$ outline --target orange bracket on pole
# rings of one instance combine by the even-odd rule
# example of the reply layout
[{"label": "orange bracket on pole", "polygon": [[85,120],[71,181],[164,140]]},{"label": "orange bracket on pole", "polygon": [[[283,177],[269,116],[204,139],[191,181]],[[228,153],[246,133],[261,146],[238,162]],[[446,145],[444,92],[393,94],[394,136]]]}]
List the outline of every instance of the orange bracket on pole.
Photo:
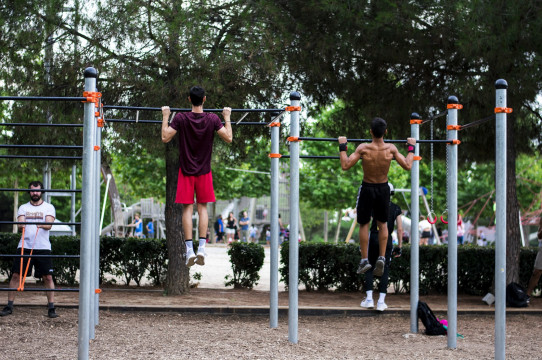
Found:
[{"label": "orange bracket on pole", "polygon": [[420,156],[414,156],[413,159],[415,161],[421,161],[422,159],[422,157]]},{"label": "orange bracket on pole", "polygon": [[513,109],[512,108],[502,107],[496,107],[494,111],[496,113],[512,113],[513,111]]},{"label": "orange bracket on pole", "polygon": [[459,110],[463,109],[463,105],[461,104],[447,104],[447,109],[457,109]]},{"label": "orange bracket on pole", "polygon": [[461,125],[448,125],[447,128],[447,130],[461,130]]},{"label": "orange bracket on pole", "polygon": [[99,151],[100,150],[100,146],[96,145],[95,144],[94,149],[95,151]]},{"label": "orange bracket on pole", "polygon": [[103,119],[102,118],[98,118],[100,119],[97,119],[97,126],[101,128],[103,128],[105,123]]},{"label": "orange bracket on pole", "polygon": [[410,122],[411,126],[413,124],[422,124],[423,120],[419,119],[411,119]]},{"label": "orange bracket on pole", "polygon": [[282,156],[281,154],[277,153],[270,153],[268,156],[271,158],[281,158]]},{"label": "orange bracket on pole", "polygon": [[290,111],[288,112],[295,111],[301,111],[301,106],[289,106],[285,108],[285,111]]},{"label": "orange bracket on pole", "polygon": [[288,137],[287,140],[289,142],[297,142],[302,141],[297,137]]},{"label": "orange bracket on pole", "polygon": [[280,127],[280,122],[276,121],[271,123],[270,122],[269,127]]},{"label": "orange bracket on pole", "polygon": [[461,144],[461,141],[456,139],[452,140],[449,141],[451,142],[447,144],[449,145],[457,145]]},{"label": "orange bracket on pole", "polygon": [[103,291],[101,289],[95,289],[95,294],[99,294]]},{"label": "orange bracket on pole", "polygon": [[87,100],[82,102],[86,103],[84,102],[90,102],[95,103],[95,107],[98,108],[99,106],[99,98],[101,98],[102,94],[99,92],[94,92],[86,91],[84,92],[83,93],[83,97],[87,98],[85,99]]}]

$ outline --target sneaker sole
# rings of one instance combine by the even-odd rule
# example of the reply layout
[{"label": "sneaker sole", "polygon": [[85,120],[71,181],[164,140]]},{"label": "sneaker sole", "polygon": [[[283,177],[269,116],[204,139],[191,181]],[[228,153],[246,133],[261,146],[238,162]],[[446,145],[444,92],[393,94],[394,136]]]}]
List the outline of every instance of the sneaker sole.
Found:
[{"label": "sneaker sole", "polygon": [[370,270],[371,270],[372,267],[371,264],[368,264],[366,265],[360,269],[359,267],[357,271],[356,272],[356,273],[361,274],[363,274]]},{"label": "sneaker sole", "polygon": [[382,312],[387,309],[387,306],[386,306],[383,308],[379,309],[377,305],[377,309],[376,307],[377,311]]},{"label": "sneaker sole", "polygon": [[198,254],[197,256],[196,263],[197,264],[201,266],[205,265],[205,256],[203,255]]},{"label": "sneaker sole", "polygon": [[185,264],[189,267],[193,266],[196,262],[197,258],[196,256],[189,258],[187,263]]},{"label": "sneaker sole", "polygon": [[378,260],[375,267],[374,274],[376,276],[382,276],[384,269],[384,265],[385,265],[383,261],[379,260]]},{"label": "sneaker sole", "polygon": [[374,308],[374,304],[373,306],[367,306],[359,305],[363,308],[368,309],[373,309]]}]

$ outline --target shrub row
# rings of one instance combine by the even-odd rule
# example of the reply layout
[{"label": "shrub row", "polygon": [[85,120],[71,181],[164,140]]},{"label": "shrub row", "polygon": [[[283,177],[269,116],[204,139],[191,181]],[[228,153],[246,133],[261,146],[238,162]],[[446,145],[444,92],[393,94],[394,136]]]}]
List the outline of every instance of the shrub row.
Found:
[{"label": "shrub row", "polygon": [[[299,250],[299,283],[304,285],[307,290],[326,290],[333,289],[341,291],[357,291],[363,289],[364,276],[356,273],[360,259],[359,246],[351,244],[307,243],[300,243]],[[478,295],[484,295],[491,290],[493,285],[495,265],[495,247],[480,247],[472,245],[458,246],[458,291],[469,294]],[[420,294],[436,293],[443,294],[447,293],[448,261],[447,256],[448,246],[421,246],[419,250],[420,265],[419,288]],[[410,283],[410,246],[404,245],[401,257],[392,259],[389,275],[389,282],[396,293],[409,291]],[[520,283],[527,284],[532,272],[532,268],[538,250],[534,248],[522,248],[520,254]],[[281,248],[281,265],[280,272],[281,278],[288,286],[289,260],[289,245],[286,241]]]}]

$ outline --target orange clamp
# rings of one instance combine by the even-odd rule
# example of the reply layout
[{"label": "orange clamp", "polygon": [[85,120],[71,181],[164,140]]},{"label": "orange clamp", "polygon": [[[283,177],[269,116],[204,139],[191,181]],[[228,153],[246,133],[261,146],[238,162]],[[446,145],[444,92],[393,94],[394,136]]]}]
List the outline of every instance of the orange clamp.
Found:
[{"label": "orange clamp", "polygon": [[95,117],[99,117],[100,116],[100,112],[98,111],[95,112]]},{"label": "orange clamp", "polygon": [[447,128],[447,130],[461,130],[461,125],[448,125]]},{"label": "orange clamp", "polygon": [[457,109],[459,110],[463,109],[463,105],[461,104],[447,104],[447,109]]},{"label": "orange clamp", "polygon": [[496,107],[494,111],[496,113],[512,113],[513,111],[513,109],[512,108],[502,107]]},{"label": "orange clamp", "polygon": [[95,103],[95,106],[98,107],[98,99],[101,98],[102,94],[99,92],[94,92],[87,91],[83,92],[83,97],[87,98],[85,99],[87,100],[82,102],[90,102]]},{"label": "orange clamp", "polygon": [[269,127],[280,127],[280,122],[276,121],[271,123],[270,122]]},{"label": "orange clamp", "polygon": [[97,126],[101,128],[103,128],[105,123],[103,119],[102,118],[98,118],[100,119],[97,119]]},{"label": "orange clamp", "polygon": [[101,289],[95,289],[95,294],[99,294],[103,292],[102,291]]},{"label": "orange clamp", "polygon": [[288,112],[295,111],[301,111],[301,106],[289,106],[285,108],[285,111],[290,111]]},{"label": "orange clamp", "polygon": [[422,159],[422,157],[420,156],[414,156],[413,159],[415,161],[421,161]]},{"label": "orange clamp", "polygon": [[300,141],[298,137],[288,137],[287,140],[289,142],[298,142]]},{"label": "orange clamp", "polygon": [[419,119],[411,119],[410,122],[411,126],[413,124],[422,124],[423,120]]},{"label": "orange clamp", "polygon": [[457,145],[461,144],[461,141],[456,139],[452,140],[448,140],[451,141],[447,144],[450,145]]},{"label": "orange clamp", "polygon": [[282,156],[281,154],[277,153],[270,153],[268,156],[271,158],[281,158]]},{"label": "orange clamp", "polygon": [[100,150],[100,146],[95,145],[94,148],[95,151],[99,151]]}]

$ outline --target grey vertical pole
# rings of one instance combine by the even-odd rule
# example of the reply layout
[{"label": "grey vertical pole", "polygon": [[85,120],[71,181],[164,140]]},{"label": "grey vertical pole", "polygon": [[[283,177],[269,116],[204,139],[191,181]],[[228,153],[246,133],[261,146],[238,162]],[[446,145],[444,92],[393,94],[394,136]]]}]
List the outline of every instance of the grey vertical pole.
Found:
[{"label": "grey vertical pole", "polygon": [[[496,110],[496,215],[496,234],[495,257],[495,286],[496,290],[495,303],[495,359],[500,360],[505,358],[506,324],[506,226],[506,211],[507,207],[506,194],[506,185],[507,141],[506,137],[507,119],[506,112]],[[498,79],[495,85],[496,91],[496,107],[502,109],[507,107],[507,90],[508,84],[504,79]]]},{"label": "grey vertical pole", "polygon": [[[458,144],[447,144],[448,148],[447,156],[448,170],[447,174],[448,184],[447,188],[448,210],[448,323],[447,340],[448,348],[455,349],[457,341],[457,256],[457,180],[458,154]],[[451,95],[448,99],[448,111],[447,122],[448,126],[456,126],[458,122],[458,108],[460,108],[458,98]],[[448,128],[448,140],[457,140],[458,129]]]},{"label": "grey vertical pole", "polygon": [[94,280],[92,288],[92,294],[94,301],[94,325],[99,324],[99,295],[96,291],[99,287],[99,271],[100,239],[100,234],[101,230],[100,225],[100,204],[101,196],[100,192],[101,164],[101,149],[102,127],[98,126],[96,130],[96,144],[99,148],[94,152],[96,153],[95,160],[95,184],[96,188],[95,195],[95,225],[96,231],[94,247],[94,261],[93,266]]},{"label": "grey vertical pole", "polygon": [[[90,250],[91,253],[90,258],[90,282],[88,291],[89,291],[90,302],[89,311],[89,339],[95,339],[95,304],[94,295],[95,273],[94,268],[96,255],[95,251],[97,231],[97,224],[99,217],[96,216],[97,212],[99,213],[99,206],[97,206],[96,201],[97,194],[99,187],[99,181],[96,183],[97,170],[96,165],[97,152],[95,147],[97,143],[98,130],[96,126],[97,124],[95,113],[98,108],[94,107],[93,116],[93,135],[92,168],[90,175],[92,181],[91,185],[92,189],[92,195],[91,210],[92,216],[91,220],[92,226],[92,230]],[[91,91],[96,92],[96,87]]]},{"label": "grey vertical pole", "polygon": [[[92,232],[94,212],[92,212],[93,194],[93,185],[94,179],[92,175],[93,161],[93,148],[95,136],[95,116],[94,118],[95,104],[87,101],[84,105],[83,149],[82,176],[82,204],[81,227],[80,271],[80,281],[78,323],[78,359],[88,359],[89,345],[90,297],[89,291],[91,287],[90,279],[91,265],[91,254]],[[85,91],[94,91],[96,87],[97,72],[94,68],[90,67],[84,70],[85,84]]]},{"label": "grey vertical pole", "polygon": [[279,255],[278,250],[279,228],[278,220],[279,210],[279,149],[280,123],[277,119],[271,126],[271,190],[270,229],[271,234],[270,245],[270,328],[278,328],[278,259]]},{"label": "grey vertical pole", "polygon": [[[76,207],[76,196],[75,192],[72,192],[71,197],[71,216],[70,218],[72,223],[76,222],[75,221]],[[72,165],[71,186],[71,190],[76,190],[77,186],[76,175],[76,165]],[[75,225],[71,225],[72,232],[72,236],[76,236],[76,230]]]},{"label": "grey vertical pole", "polygon": [[[419,298],[419,233],[418,229],[419,219],[419,161],[414,161],[411,170],[411,251],[411,255],[410,264],[411,268],[410,279],[410,333],[418,333],[418,320],[417,309]],[[419,139],[420,116],[416,113],[411,113],[411,136],[417,140]],[[414,155],[419,157],[419,144],[416,145]]]},{"label": "grey vertical pole", "polygon": [[[298,344],[298,281],[299,259],[298,226],[299,210],[299,141],[292,141],[290,144],[290,214],[289,247],[289,304],[288,319],[289,341],[294,344]],[[299,123],[300,111],[290,111],[290,137],[299,137]],[[299,107],[301,96],[297,91],[290,94],[291,106]]]}]

